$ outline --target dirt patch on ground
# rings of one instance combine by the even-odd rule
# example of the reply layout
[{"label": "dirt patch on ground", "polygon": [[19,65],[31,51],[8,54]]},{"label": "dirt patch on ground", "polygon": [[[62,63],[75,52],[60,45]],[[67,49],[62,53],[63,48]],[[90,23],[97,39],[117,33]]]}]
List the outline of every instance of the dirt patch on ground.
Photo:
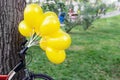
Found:
[{"label": "dirt patch on ground", "polygon": [[82,50],[85,48],[82,46],[78,46],[74,45],[72,46],[71,46],[67,49],[70,50],[77,51]]}]

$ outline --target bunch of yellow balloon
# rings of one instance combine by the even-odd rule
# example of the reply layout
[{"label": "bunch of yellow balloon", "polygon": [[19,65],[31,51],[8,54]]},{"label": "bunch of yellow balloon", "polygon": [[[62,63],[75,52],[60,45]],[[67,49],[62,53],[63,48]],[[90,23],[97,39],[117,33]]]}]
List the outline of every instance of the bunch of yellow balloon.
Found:
[{"label": "bunch of yellow balloon", "polygon": [[20,22],[19,27],[18,26],[20,33],[24,36],[32,36],[37,30],[38,32],[38,29],[42,21],[42,17],[43,13],[42,9],[39,5],[35,4],[29,4],[31,5],[27,5],[25,8],[24,13],[24,20]]},{"label": "bunch of yellow balloon", "polygon": [[51,62],[56,64],[60,64],[61,63],[65,60],[66,56],[65,49],[66,49],[70,46],[71,42],[71,37],[66,33],[60,29],[60,23],[58,17],[54,12],[49,12],[51,11],[47,12],[43,13],[43,12],[40,6],[36,4],[31,4],[27,5],[24,11],[24,20],[20,22],[19,27],[19,32],[24,36],[28,36],[32,37],[32,40],[31,38],[28,44],[28,46],[29,48],[31,44],[32,45],[35,40],[36,37],[33,38],[33,36],[31,35],[35,34],[40,37],[41,37],[40,41],[39,42],[40,47],[46,52],[46,55]]}]

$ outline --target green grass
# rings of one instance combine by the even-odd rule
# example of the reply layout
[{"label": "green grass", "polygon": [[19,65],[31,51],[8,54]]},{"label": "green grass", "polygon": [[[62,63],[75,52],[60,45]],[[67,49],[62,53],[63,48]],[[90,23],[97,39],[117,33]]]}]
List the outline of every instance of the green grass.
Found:
[{"label": "green grass", "polygon": [[112,7],[108,9],[107,8],[107,12],[111,12],[117,10],[113,7]]},{"label": "green grass", "polygon": [[51,76],[56,80],[120,80],[120,16],[116,16],[118,17],[109,18],[105,19],[101,19],[94,22],[93,26],[86,31],[83,31],[79,26],[74,29],[70,32],[70,34],[72,38],[72,43],[69,49],[66,50],[67,56],[67,57],[64,63],[57,65],[53,64],[47,60],[45,53],[38,47],[34,47],[29,50],[28,53],[32,55],[33,59],[31,63],[28,67],[32,70],[37,73],[42,73],[47,74]]}]

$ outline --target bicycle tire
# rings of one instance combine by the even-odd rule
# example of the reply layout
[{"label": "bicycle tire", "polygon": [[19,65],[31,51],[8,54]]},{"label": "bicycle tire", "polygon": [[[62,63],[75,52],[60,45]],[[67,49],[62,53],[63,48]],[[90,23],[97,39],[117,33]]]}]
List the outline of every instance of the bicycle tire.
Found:
[{"label": "bicycle tire", "polygon": [[47,75],[43,74],[32,74],[33,79],[40,79],[38,78],[45,80],[54,80],[54,79]]},{"label": "bicycle tire", "polygon": [[30,77],[26,77],[22,80],[34,80],[38,79],[47,80],[54,80],[54,79],[47,75],[43,74],[35,74],[31,73]]}]

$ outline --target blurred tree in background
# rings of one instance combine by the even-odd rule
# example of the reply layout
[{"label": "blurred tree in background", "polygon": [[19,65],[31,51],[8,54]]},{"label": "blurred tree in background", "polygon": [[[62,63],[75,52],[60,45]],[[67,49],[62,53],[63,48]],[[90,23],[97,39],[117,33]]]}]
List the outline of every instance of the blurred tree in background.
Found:
[{"label": "blurred tree in background", "polygon": [[[65,17],[64,24],[66,25],[61,27],[67,32],[70,32],[72,29],[78,25],[82,26],[84,30],[87,30],[92,24],[95,20],[99,19],[101,14],[105,14],[106,10],[107,10],[107,6],[99,0],[95,0],[97,1],[94,3],[90,3],[89,0],[66,0],[62,1],[64,0],[60,1],[62,0],[57,1],[59,0],[46,0],[46,2],[44,3],[42,3],[42,7],[44,11],[44,12],[49,11],[54,11],[59,17],[59,13],[62,12],[63,12],[66,14]],[[79,7],[78,12],[74,14],[74,11],[71,15],[70,17],[69,13],[70,9],[72,9],[76,6],[72,4],[75,2],[77,2]],[[64,4],[68,1],[69,1],[69,5]],[[76,17],[73,21],[72,18],[73,16],[73,18]],[[38,3],[40,2],[35,2]]]}]

